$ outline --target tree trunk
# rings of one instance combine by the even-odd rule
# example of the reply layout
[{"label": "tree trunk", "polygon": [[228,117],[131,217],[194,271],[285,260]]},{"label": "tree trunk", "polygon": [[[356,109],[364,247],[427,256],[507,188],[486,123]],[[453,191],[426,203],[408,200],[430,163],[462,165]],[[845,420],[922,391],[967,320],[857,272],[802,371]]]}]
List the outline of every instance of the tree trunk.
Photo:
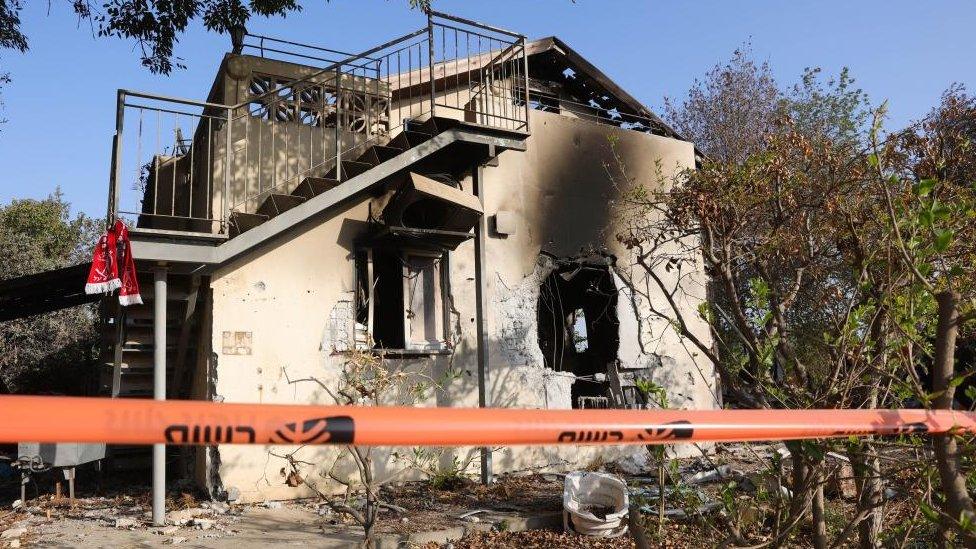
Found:
[{"label": "tree trunk", "polygon": [[[878,454],[872,438],[865,438],[848,452],[855,474],[855,481],[858,499],[857,506],[857,514],[866,513],[864,518],[858,526],[859,544],[862,549],[876,549],[880,547],[879,537],[882,530],[882,516],[881,509],[884,487]],[[888,371],[888,333],[885,328],[888,320],[888,311],[882,295],[876,294],[873,299],[882,305],[870,329],[870,340],[874,349],[880,350],[880,370]],[[866,403],[868,408],[875,408],[879,406],[878,398],[879,384],[871,384]]]},{"label": "tree trunk", "polygon": [[366,493],[363,514],[364,519],[363,524],[364,534],[363,547],[369,549],[375,548],[375,543],[373,530],[377,518],[379,509],[378,488],[373,481],[372,460],[372,449],[366,449],[363,455],[361,453],[362,468],[360,472]]},{"label": "tree trunk", "polygon": [[874,446],[869,442],[865,440],[857,451],[849,453],[856,476],[860,476],[857,508],[858,512],[867,511],[867,514],[858,526],[859,538],[859,546],[863,549],[876,549],[880,547],[879,535],[882,527],[882,516],[880,511],[883,495],[883,486],[881,478],[880,464]]},{"label": "tree trunk", "polygon": [[791,453],[792,468],[791,475],[791,485],[792,495],[786,529],[779,535],[783,535],[800,525],[809,512],[811,504],[811,469],[808,461],[803,454],[802,444],[798,442],[786,442],[787,446]]},{"label": "tree trunk", "polygon": [[826,549],[828,545],[826,526],[824,499],[824,488],[822,474],[822,463],[813,465],[813,477],[815,484],[813,488],[812,509],[813,544],[815,549]]},{"label": "tree trunk", "polygon": [[[959,326],[959,293],[954,291],[944,291],[935,295],[938,308],[938,318],[932,374],[933,390],[939,394],[934,402],[937,409],[951,409],[954,395],[954,388],[950,383],[954,376],[954,355]],[[934,435],[933,443],[944,499],[945,513],[952,518],[954,527],[967,547],[976,547],[976,536],[959,528],[958,523],[961,517],[965,516],[971,524],[976,518],[973,508],[973,503],[967,492],[965,475],[961,472],[957,440],[953,434]]]}]

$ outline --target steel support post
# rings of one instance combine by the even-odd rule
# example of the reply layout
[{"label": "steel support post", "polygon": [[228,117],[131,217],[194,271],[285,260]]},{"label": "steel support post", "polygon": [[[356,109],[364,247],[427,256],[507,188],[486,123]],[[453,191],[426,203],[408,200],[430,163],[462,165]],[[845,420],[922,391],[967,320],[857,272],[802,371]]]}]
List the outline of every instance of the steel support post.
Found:
[{"label": "steel support post", "polygon": [[[475,227],[475,273],[476,295],[476,324],[479,407],[484,408],[489,406],[489,398],[488,339],[486,322],[487,300],[485,269],[485,249],[487,229],[487,216],[484,212]],[[480,448],[481,464],[481,480],[483,484],[490,484],[492,480],[492,457],[490,448],[484,447]],[[481,204],[483,213],[485,209],[483,181],[483,167],[479,164],[472,169],[473,189]]]},{"label": "steel support post", "polygon": [[[167,295],[167,268],[163,265],[159,265],[154,272],[154,366],[154,400],[161,401],[166,399],[166,337],[167,321],[166,317]],[[152,458],[152,520],[154,525],[160,526],[165,525],[165,495],[166,481],[165,477],[166,467],[165,458],[166,448],[165,444],[154,444]]]}]

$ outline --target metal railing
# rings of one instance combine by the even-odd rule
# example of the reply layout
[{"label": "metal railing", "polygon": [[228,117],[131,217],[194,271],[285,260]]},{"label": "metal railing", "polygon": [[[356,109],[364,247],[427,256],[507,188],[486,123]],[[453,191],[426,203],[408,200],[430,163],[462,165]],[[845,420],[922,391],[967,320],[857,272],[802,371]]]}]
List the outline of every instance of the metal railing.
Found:
[{"label": "metal railing", "polygon": [[[241,49],[261,57],[300,63],[311,68],[292,78],[254,72],[247,73],[246,89],[233,105],[184,99],[124,90],[118,92],[108,211],[108,222],[120,216],[133,218],[136,231],[227,236],[232,212],[254,213],[270,192],[288,193],[306,177],[330,175],[341,182],[344,178],[343,164],[373,144],[385,144],[409,121],[431,116],[446,116],[485,126],[527,132],[530,109],[525,36],[431,10],[427,26],[358,54],[257,35],[246,35]],[[326,63],[318,69],[309,63]]]},{"label": "metal railing", "polygon": [[433,62],[430,66],[430,80],[436,83],[429,89],[435,108],[462,112],[466,121],[513,130],[527,131],[530,108],[524,97],[524,90],[528,90],[528,72],[525,36],[506,30],[447,14],[431,11],[428,15],[428,26]]},{"label": "metal railing", "polygon": [[[224,130],[233,110],[225,105],[123,90],[119,90],[117,97],[116,131],[114,137],[109,199],[109,222],[120,216],[135,219],[134,225],[143,229],[203,233],[219,233],[226,218],[221,207],[215,207],[212,201],[216,189],[226,188],[227,163],[230,159],[224,152],[228,147],[230,134]],[[224,134],[229,138],[223,143],[217,139]]]}]

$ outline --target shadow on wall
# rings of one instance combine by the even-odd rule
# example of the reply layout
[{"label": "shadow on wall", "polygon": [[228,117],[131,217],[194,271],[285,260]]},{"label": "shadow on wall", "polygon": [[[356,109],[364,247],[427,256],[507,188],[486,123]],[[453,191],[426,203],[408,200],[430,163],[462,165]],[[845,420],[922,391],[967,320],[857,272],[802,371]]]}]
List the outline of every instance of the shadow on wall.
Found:
[{"label": "shadow on wall", "polygon": [[[314,492],[307,484],[324,493],[344,491],[345,486],[331,477],[358,482],[358,470],[344,447],[255,445],[251,446],[224,446],[210,451],[211,463],[218,466],[220,473],[210,478],[216,496],[220,497],[220,492],[237,491],[250,501],[314,496]],[[590,466],[628,456],[646,460],[647,452],[643,446],[615,447],[550,446],[529,448],[492,448],[493,468],[496,473],[548,469],[563,470]],[[446,470],[459,465],[470,474],[476,474],[479,467],[479,448],[435,449],[424,458],[423,468],[410,461],[417,458],[412,447],[384,447],[373,449],[374,475],[379,479],[413,480],[425,478],[430,472]],[[478,373],[460,370],[459,375],[451,380],[442,391],[434,391],[420,405],[445,407],[460,406],[477,406]],[[493,371],[490,381],[493,405],[516,407],[527,395],[518,395],[515,391],[537,391],[539,387],[525,387],[523,368],[505,367]],[[434,378],[445,374],[453,366],[443,356],[432,360],[410,361],[409,370]],[[325,387],[311,381],[303,383],[302,400],[325,403],[333,401]],[[456,350],[458,363],[469,364],[476,363],[474,350],[463,344]],[[292,470],[289,453],[304,482],[296,486],[289,485],[289,476]],[[330,380],[322,379],[323,383],[331,389]],[[412,426],[404,424],[402,429],[409,430]]]}]

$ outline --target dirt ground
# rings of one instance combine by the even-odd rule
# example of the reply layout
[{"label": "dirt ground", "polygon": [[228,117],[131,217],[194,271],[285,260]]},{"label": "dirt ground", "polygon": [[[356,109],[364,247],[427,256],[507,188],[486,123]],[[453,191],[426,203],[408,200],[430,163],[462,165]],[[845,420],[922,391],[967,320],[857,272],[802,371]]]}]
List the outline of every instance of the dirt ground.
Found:
[{"label": "dirt ground", "polygon": [[[326,505],[315,499],[247,505],[232,505],[197,501],[190,493],[167,500],[167,527],[152,527],[148,491],[140,485],[113,496],[78,497],[73,508],[66,499],[44,493],[29,500],[26,508],[0,510],[0,533],[11,531],[10,538],[0,540],[0,547],[153,547],[170,544],[198,548],[231,548],[262,547],[271,542],[276,546],[350,547],[361,539],[361,530],[345,515],[333,513]],[[505,477],[488,487],[469,482],[450,490],[437,490],[422,481],[383,487],[384,500],[393,508],[383,510],[375,530],[378,535],[401,535],[477,525],[489,529],[521,517],[560,510],[562,484],[558,478],[534,475],[525,477]],[[461,515],[477,511],[465,519]]]},{"label": "dirt ground", "polygon": [[[169,526],[162,528],[151,526],[149,492],[144,478],[138,477],[109,486],[83,488],[74,508],[63,498],[58,499],[43,481],[30,487],[28,504],[12,510],[12,494],[19,494],[19,488],[10,482],[0,485],[0,549],[27,547],[153,547],[170,544],[198,548],[243,548],[274,546],[352,547],[361,540],[362,530],[345,515],[334,512],[319,499],[245,505],[202,501],[190,491],[173,490],[167,503]],[[388,540],[410,538],[422,549],[592,547],[599,549],[636,547],[630,536],[602,541],[562,532],[561,512],[564,476],[557,473],[499,476],[494,484],[487,486],[459,479],[453,486],[437,489],[427,482],[409,482],[381,487],[382,500],[387,503],[376,526],[377,535]],[[618,464],[604,464],[600,467],[627,480],[637,528],[652,547],[674,548],[711,547],[731,541],[728,524],[736,523],[751,543],[769,542],[764,535],[763,516],[769,517],[758,496],[764,492],[766,500],[783,487],[774,485],[768,464],[773,453],[782,451],[781,445],[726,445],[707,456],[675,462],[667,476],[681,480],[665,487],[665,518],[659,519],[656,470],[627,471]],[[827,487],[829,529],[836,534],[854,512],[853,482],[840,459],[827,457],[839,466]],[[894,478],[886,492],[885,523],[896,524],[917,512],[909,488]],[[809,533],[802,528],[783,544],[792,547],[808,547]],[[443,536],[423,539],[428,533],[451,531],[454,541],[446,544]]]}]

